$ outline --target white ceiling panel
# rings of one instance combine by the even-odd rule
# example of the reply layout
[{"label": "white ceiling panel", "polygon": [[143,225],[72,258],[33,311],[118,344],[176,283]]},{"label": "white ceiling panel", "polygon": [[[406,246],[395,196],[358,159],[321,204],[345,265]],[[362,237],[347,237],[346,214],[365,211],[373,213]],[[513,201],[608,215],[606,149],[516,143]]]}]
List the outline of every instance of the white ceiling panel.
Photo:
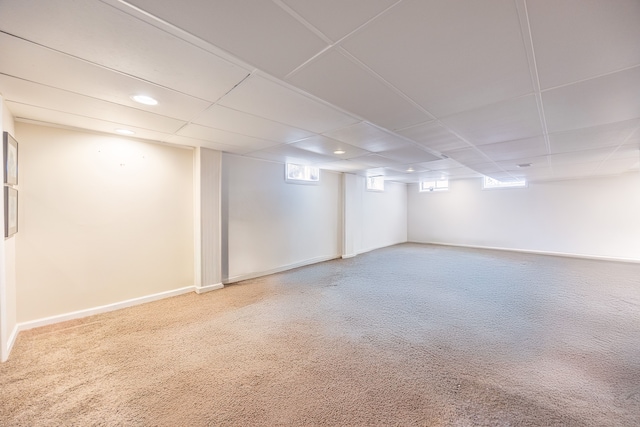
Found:
[{"label": "white ceiling panel", "polygon": [[405,139],[366,122],[361,122],[354,125],[328,132],[325,135],[332,138],[372,152],[377,152],[406,146],[411,143]]},{"label": "white ceiling panel", "polygon": [[335,171],[346,172],[356,172],[364,170],[367,168],[367,165],[351,160],[340,160],[331,162],[323,163],[318,163],[314,165],[323,169]]},{"label": "white ceiling panel", "polygon": [[461,148],[468,147],[468,143],[458,137],[436,121],[431,121],[397,131],[397,133],[406,137],[420,144],[437,152],[441,152],[453,150]]},{"label": "white ceiling panel", "polygon": [[462,167],[461,163],[449,158],[447,159],[438,160],[422,163],[421,162],[421,166],[430,170],[435,171],[443,170],[454,169]]},{"label": "white ceiling panel", "polygon": [[636,0],[590,0],[586,5],[584,0],[564,0],[551,2],[547,0],[527,0],[527,6],[530,22],[538,72],[542,89],[553,87],[616,71],[640,64],[640,3]]},{"label": "white ceiling panel", "polygon": [[[369,151],[323,136],[318,135],[290,144],[295,147],[316,153],[338,158],[341,159],[349,159],[364,156],[371,153]],[[343,151],[344,153],[340,154],[335,151]]]},{"label": "white ceiling panel", "polygon": [[403,128],[432,118],[371,74],[334,49],[317,58],[299,71],[289,79],[291,83],[314,95],[380,126],[390,129]]},{"label": "white ceiling panel", "polygon": [[239,134],[194,124],[190,124],[180,129],[177,135],[238,147],[246,152],[258,150],[279,144],[277,142],[261,139]]},{"label": "white ceiling panel", "polygon": [[612,123],[610,124],[550,134],[549,137],[552,153],[560,153],[585,150],[619,145],[626,141],[632,133],[637,129],[640,124],[640,120],[632,120],[628,121]]},{"label": "white ceiling panel", "polygon": [[311,164],[324,164],[337,161],[336,157],[325,156],[320,154],[314,153],[289,145],[280,145],[253,152],[247,154],[246,156],[267,160],[284,163]]},{"label": "white ceiling panel", "polygon": [[293,0],[284,0],[282,1],[331,40],[337,41],[379,14],[389,7],[398,2],[398,0],[351,0],[346,2],[342,0],[325,0],[321,1]]},{"label": "white ceiling panel", "polygon": [[233,1],[183,0],[179,2],[172,0],[129,0],[130,3],[204,40],[229,52],[247,62],[278,77],[282,77],[324,48],[326,43],[272,1],[237,0]]},{"label": "white ceiling panel", "polygon": [[45,2],[34,0],[0,2],[0,27],[7,32],[34,42],[142,79],[214,102],[248,74],[247,69],[224,60],[106,4],[98,1],[49,0]]},{"label": "white ceiling panel", "polygon": [[24,104],[7,101],[7,106],[16,120],[35,123],[45,125],[50,125],[67,127],[92,131],[116,134],[116,129],[125,128],[136,133],[132,137],[162,142],[168,139],[170,135],[153,130],[131,126],[124,126],[121,124],[74,114],[51,110]]},{"label": "white ceiling panel", "polygon": [[193,121],[193,123],[213,128],[273,141],[284,143],[292,142],[315,135],[314,133],[248,114],[244,112],[235,110],[218,105],[214,105],[197,116]]},{"label": "white ceiling panel", "polygon": [[3,97],[8,101],[39,107],[57,112],[69,113],[78,116],[96,119],[124,125],[134,126],[171,134],[181,128],[186,122],[126,106],[116,104],[109,102],[15,78],[0,74],[0,87],[3,87]]},{"label": "white ceiling panel", "polygon": [[616,148],[614,146],[609,148],[602,148],[569,153],[554,154],[547,156],[549,160],[550,165],[555,168],[560,166],[561,167],[572,164],[581,164],[586,163],[601,162],[609,158]]},{"label": "white ceiling panel", "polygon": [[547,148],[546,143],[543,137],[536,137],[534,138],[530,138],[493,144],[489,144],[478,147],[482,152],[494,161],[511,160],[526,157],[533,157],[547,155]]},{"label": "white ceiling panel", "polygon": [[295,127],[317,133],[321,133],[344,127],[359,121],[348,115],[272,81],[260,76],[251,76],[222,99],[220,104],[224,106]]},{"label": "white ceiling panel", "polygon": [[511,0],[488,0],[480,2],[462,2],[446,0],[427,1],[411,0],[403,2],[343,43],[343,47],[361,61],[436,116],[441,117],[530,93],[532,85],[526,53],[523,42],[515,3]]},{"label": "white ceiling panel", "polygon": [[390,159],[377,154],[371,154],[366,156],[365,156],[352,159],[352,160],[366,165],[372,168],[376,168],[392,166],[400,167],[403,162],[397,162]]},{"label": "white ceiling panel", "polygon": [[527,138],[543,134],[536,101],[534,95],[530,95],[497,103],[443,118],[442,122],[451,129],[474,145],[480,145]]},{"label": "white ceiling panel", "polygon": [[597,167],[596,173],[603,175],[615,174],[619,174],[636,171],[637,172],[639,168],[639,160],[636,158],[620,158],[618,159],[610,159],[603,162]]},{"label": "white ceiling panel", "polygon": [[549,133],[589,127],[640,118],[640,66],[620,72],[543,92],[542,96]]},{"label": "white ceiling panel", "polygon": [[[0,33],[0,49],[4,58],[0,64],[0,73],[12,76],[18,76],[22,79],[112,102],[187,121],[211,103],[141,80],[121,74],[59,52]],[[137,94],[143,94],[154,97],[160,103],[155,106],[147,106],[134,102],[130,97]]]},{"label": "white ceiling panel", "polygon": [[427,152],[418,146],[416,145],[407,145],[409,146],[379,152],[380,155],[402,164],[410,164],[415,163],[428,162],[441,159],[439,157]]},{"label": "white ceiling panel", "polygon": [[472,147],[463,148],[449,151],[444,153],[444,154],[462,164],[468,166],[485,163],[490,161],[490,159],[476,148]]}]

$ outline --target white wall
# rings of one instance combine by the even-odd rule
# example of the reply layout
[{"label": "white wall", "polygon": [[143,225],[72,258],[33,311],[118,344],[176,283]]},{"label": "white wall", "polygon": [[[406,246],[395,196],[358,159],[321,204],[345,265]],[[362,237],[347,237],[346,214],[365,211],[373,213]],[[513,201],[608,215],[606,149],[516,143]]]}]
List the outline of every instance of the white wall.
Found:
[{"label": "white wall", "polygon": [[427,243],[439,243],[520,250],[582,256],[634,260],[640,260],[640,173],[630,173],[620,176],[604,177],[588,179],[530,183],[528,188],[483,190],[481,179],[451,181],[449,192],[419,193],[416,185],[409,186],[408,207],[408,241]]},{"label": "white wall", "polygon": [[[16,249],[16,240],[17,234],[12,237],[7,239],[3,239],[3,243],[0,247],[0,361],[6,361],[17,333],[16,294],[16,265],[15,261]],[[15,137],[14,123],[13,116],[4,103],[4,99],[0,96],[0,136],[5,130]],[[2,194],[0,204],[0,229],[2,229],[2,236],[4,236],[4,194]],[[4,165],[3,153],[0,149],[0,165]],[[18,184],[20,184],[21,176],[19,176]],[[16,186],[17,190],[21,187]]]},{"label": "white wall", "polygon": [[341,174],[322,170],[320,183],[316,185],[299,185],[285,182],[284,165],[277,163],[223,154],[223,251],[227,252],[223,257],[223,281],[231,282],[341,256]]},{"label": "white wall", "polygon": [[[362,201],[362,241],[357,253],[366,252],[375,249],[400,243],[407,242],[407,184],[386,181],[384,192],[376,192],[363,190]],[[358,177],[362,182],[362,187],[364,190],[364,177]]]},{"label": "white wall", "polygon": [[59,315],[173,290],[193,286],[193,163],[192,150],[178,148],[115,137],[18,123],[15,128],[20,146],[20,186],[19,235],[17,241],[18,322],[24,322]]}]

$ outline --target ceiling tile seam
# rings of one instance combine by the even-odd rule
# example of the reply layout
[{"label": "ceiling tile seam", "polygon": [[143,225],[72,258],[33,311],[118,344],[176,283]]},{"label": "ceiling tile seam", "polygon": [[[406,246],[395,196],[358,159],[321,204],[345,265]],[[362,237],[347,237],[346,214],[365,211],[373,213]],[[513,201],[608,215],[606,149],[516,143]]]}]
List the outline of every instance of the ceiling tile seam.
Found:
[{"label": "ceiling tile seam", "polygon": [[124,0],[98,0],[101,2],[134,18],[183,41],[216,57],[233,65],[244,69],[248,71],[256,67],[243,61],[231,53],[217,46],[212,44],[201,38],[154,15]]},{"label": "ceiling tile seam", "polygon": [[[159,88],[197,100],[207,102],[214,102],[211,100],[198,97],[152,81],[115,69],[102,65],[68,53],[30,40],[4,31],[0,29],[0,33],[5,34],[32,44],[42,48],[90,65],[134,80]],[[67,90],[67,92],[76,93],[68,90]],[[18,77],[10,75],[9,76],[18,78]],[[42,84],[34,81],[34,83]],[[1,73],[2,74],[8,75],[9,74]],[[57,89],[61,88],[53,87]]]},{"label": "ceiling tile seam", "polygon": [[[86,119],[98,120],[98,121],[122,127],[126,127],[128,126],[156,133],[161,133],[169,135],[168,133],[146,128],[141,126],[128,124],[91,116],[83,115],[66,111],[59,110],[26,103],[5,98],[6,102],[25,106],[37,108],[49,111],[53,111],[59,113]],[[184,120],[172,118],[172,119],[180,122],[184,122]],[[161,117],[165,117],[167,116],[157,115]],[[23,119],[29,119],[24,117],[20,117]],[[183,124],[181,127],[185,125]]]},{"label": "ceiling tile seam", "polygon": [[329,45],[284,76],[283,80],[289,80],[302,70],[326,53],[341,45],[346,40],[359,32],[364,28],[384,15],[403,1],[404,0],[399,0],[382,11],[344,36],[334,42],[318,29],[307,21],[291,8],[283,3],[282,0],[271,0],[280,5],[284,5],[283,9],[289,13],[296,19],[313,31],[316,31],[323,36],[328,44]]},{"label": "ceiling tile seam", "polygon": [[600,78],[609,76],[631,70],[636,68],[640,68],[640,64],[636,64],[631,66],[599,74],[589,77],[558,85],[541,90],[542,93],[544,93],[558,89],[582,83]]},{"label": "ceiling tile seam", "polygon": [[[529,66],[530,77],[532,82],[539,118],[547,151],[547,154],[551,154],[552,150],[551,145],[541,92],[539,76],[535,51],[533,43],[530,21],[527,7],[526,0],[514,0],[516,8],[518,14],[520,31],[524,48],[526,53]],[[546,166],[551,167],[548,158]]]},{"label": "ceiling tile seam", "polygon": [[[640,128],[640,126],[638,126],[624,138],[623,138],[622,142],[603,159],[598,165],[595,169],[594,172],[596,173],[602,168],[603,164],[609,160],[616,152],[632,138],[635,134],[639,132]],[[640,155],[640,148],[639,150],[639,157]]]},{"label": "ceiling tile seam", "polygon": [[307,29],[313,33],[321,39],[326,43],[332,46],[333,41],[326,35],[294,10],[286,4],[281,0],[272,0],[272,2],[278,6],[284,11],[305,27]]}]

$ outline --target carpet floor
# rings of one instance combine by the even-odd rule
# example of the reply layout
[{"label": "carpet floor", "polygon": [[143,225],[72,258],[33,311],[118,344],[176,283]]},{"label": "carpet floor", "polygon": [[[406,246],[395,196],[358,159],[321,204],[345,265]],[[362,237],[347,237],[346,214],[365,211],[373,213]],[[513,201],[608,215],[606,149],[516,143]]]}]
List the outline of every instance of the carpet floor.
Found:
[{"label": "carpet floor", "polygon": [[622,263],[403,243],[344,260],[335,260],[243,282],[204,295],[188,294],[139,306],[22,332],[8,362],[0,365],[0,426],[471,426],[640,426],[640,264]]}]

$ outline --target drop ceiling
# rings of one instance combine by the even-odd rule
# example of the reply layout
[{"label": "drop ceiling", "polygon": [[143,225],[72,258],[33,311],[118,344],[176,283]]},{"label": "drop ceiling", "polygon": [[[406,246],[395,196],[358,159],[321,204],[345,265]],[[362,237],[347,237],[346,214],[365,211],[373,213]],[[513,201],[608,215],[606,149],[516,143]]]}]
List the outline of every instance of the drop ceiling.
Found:
[{"label": "drop ceiling", "polygon": [[[486,175],[502,180],[554,180],[623,173],[640,170],[640,3],[636,0],[483,0],[348,0],[214,0],[0,0],[0,92],[13,116],[20,121],[114,133],[118,128],[135,131],[135,137],[165,143],[209,148],[270,161],[314,164],[324,169],[368,175],[384,175],[386,179],[407,182],[444,177],[453,179]],[[158,106],[139,105],[130,98],[137,93],[157,98]]]}]

